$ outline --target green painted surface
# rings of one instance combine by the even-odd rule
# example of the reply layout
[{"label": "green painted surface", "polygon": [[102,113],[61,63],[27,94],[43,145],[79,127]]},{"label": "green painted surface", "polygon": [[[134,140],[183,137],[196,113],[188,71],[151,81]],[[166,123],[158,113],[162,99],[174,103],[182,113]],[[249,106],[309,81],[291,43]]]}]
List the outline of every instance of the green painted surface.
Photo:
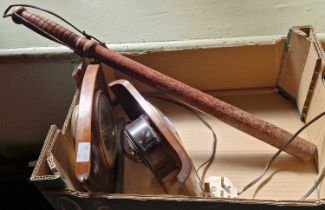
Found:
[{"label": "green painted surface", "polygon": [[[84,0],[74,1],[58,0],[54,1],[46,0],[31,0],[27,2],[58,13],[79,27],[89,32],[108,43],[121,43],[162,41],[196,39],[276,35],[285,35],[290,27],[294,25],[314,25],[319,33],[325,33],[325,14],[323,10],[325,6],[325,0],[289,0],[285,1],[279,0],[262,1],[258,0],[207,0],[203,1],[191,0],[182,0],[178,1],[170,0],[159,1],[139,0],[135,1],[131,0],[112,0],[108,1],[100,0],[88,1]],[[38,36],[24,27],[13,24],[10,20],[0,19],[0,31],[1,49],[49,46],[55,46],[56,44]],[[22,2],[26,3],[26,1],[1,0],[0,11],[4,11],[9,4]]]}]

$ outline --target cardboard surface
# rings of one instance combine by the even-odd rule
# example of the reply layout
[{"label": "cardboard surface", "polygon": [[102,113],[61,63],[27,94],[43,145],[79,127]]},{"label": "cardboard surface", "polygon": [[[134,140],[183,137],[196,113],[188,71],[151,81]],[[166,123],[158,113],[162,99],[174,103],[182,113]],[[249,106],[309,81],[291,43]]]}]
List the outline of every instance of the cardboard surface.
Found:
[{"label": "cardboard surface", "polygon": [[[204,116],[214,128],[218,138],[218,143],[216,156],[214,161],[207,173],[206,177],[213,175],[221,175],[230,178],[236,187],[240,189],[262,172],[266,164],[276,151],[276,149],[213,118],[208,116]],[[304,163],[284,153],[283,152],[266,175],[264,179],[241,196],[239,198],[263,200],[297,200],[309,189],[317,175],[316,167],[313,162]],[[264,90],[259,91],[255,90],[251,92],[247,91],[244,93],[235,91],[216,93],[217,96],[226,101],[290,131],[294,132],[303,125],[292,103],[284,98],[273,90],[266,91]],[[211,155],[212,137],[210,131],[190,112],[179,106],[155,99],[151,101],[166,114],[173,122],[179,134],[186,149],[193,160],[196,168]],[[125,194],[149,195],[155,195],[164,194],[164,192],[149,170],[142,165],[130,161],[126,159],[125,166],[124,183],[124,190]],[[309,196],[311,200],[317,199],[318,191]],[[301,136],[308,139],[307,133],[303,132]],[[69,128],[65,131],[69,132]]]},{"label": "cardboard surface", "polygon": [[[314,90],[313,97],[310,104],[309,109],[306,120],[307,122],[319,114],[325,111],[325,86],[324,82],[323,73],[319,74],[316,83]],[[314,125],[307,129],[308,134],[310,138],[314,141],[318,148],[319,162],[319,167],[320,173],[325,164],[324,156],[325,152],[325,119],[323,116],[323,118],[316,122]],[[325,195],[324,180],[323,180],[320,187],[322,195]]]},{"label": "cardboard surface", "polygon": [[286,44],[285,52],[284,50],[283,55],[283,61],[279,78],[278,85],[288,93],[292,97],[296,100],[302,75],[308,54],[308,51],[310,48],[311,43],[309,39],[307,34],[299,28],[295,27],[291,29],[290,28]]},{"label": "cardboard surface", "polygon": [[[196,49],[172,51],[160,52],[151,52],[139,55],[127,55],[132,59],[151,67],[185,83],[204,91],[238,89],[249,89],[256,88],[275,87],[277,83],[279,74],[282,52],[284,45],[284,40],[280,39],[273,43],[258,45],[246,45],[240,46],[218,47],[207,49]],[[134,86],[144,92],[152,92],[156,90],[116,71],[114,71],[115,78],[126,78],[131,81]],[[112,77],[107,78],[112,80]]]},{"label": "cardboard surface", "polygon": [[[183,50],[168,52],[158,52],[141,55],[130,55],[130,57],[159,70],[186,83],[207,91],[211,94],[289,131],[294,132],[304,125],[297,110],[297,105],[301,112],[307,103],[309,107],[305,110],[306,122],[325,108],[325,93],[322,74],[323,63],[319,61],[319,49],[312,47],[307,29],[303,27],[292,34],[289,51],[285,52],[284,40],[268,45],[224,47],[220,48]],[[325,196],[325,191],[322,183],[320,189],[311,194],[307,201],[300,202],[299,198],[306,193],[313,184],[325,163],[323,161],[325,153],[324,141],[325,137],[324,126],[325,118],[299,135],[313,142],[318,146],[318,161],[304,163],[284,153],[280,155],[264,178],[237,199],[215,199],[185,198],[181,196],[171,197],[163,194],[161,187],[145,167],[126,160],[124,170],[124,195],[93,194],[65,191],[60,192],[48,190],[42,191],[54,206],[59,206],[66,201],[71,200],[79,205],[90,206],[103,202],[108,207],[110,199],[118,205],[112,209],[118,209],[119,200],[125,200],[131,205],[136,204],[146,206],[137,202],[159,200],[164,205],[171,205],[180,202],[185,206],[192,202],[204,202],[208,209],[211,202],[216,206],[222,203],[227,203],[231,206],[250,204],[266,205],[307,206],[321,204]],[[270,146],[209,116],[203,116],[211,124],[217,135],[218,141],[216,156],[206,176],[219,175],[228,177],[239,190],[262,173],[267,163],[277,150]],[[191,113],[178,106],[156,99],[151,102],[162,110],[173,122],[186,148],[196,167],[209,158],[212,148],[212,136],[210,131]],[[62,132],[66,139],[71,140],[70,125],[71,111],[75,104],[76,94]],[[104,67],[106,75],[110,80],[126,76],[112,71],[108,67]],[[276,87],[278,85],[297,100],[297,104],[279,94]],[[130,78],[141,92],[151,92],[156,91]],[[45,171],[49,171],[43,163]],[[261,59],[254,59],[255,55]],[[310,101],[306,102],[309,96]]]},{"label": "cardboard surface", "polygon": [[[235,186],[240,189],[262,173],[267,163],[277,150],[271,146],[268,145],[211,117],[205,117],[213,127],[218,138],[218,142],[216,156],[214,162],[206,174],[206,178],[209,176],[225,176],[231,179]],[[283,152],[266,175],[264,179],[246,192],[240,198],[258,199],[291,200],[297,200],[308,190],[317,174],[316,168],[312,162],[305,164],[288,155]],[[262,93],[258,93],[243,95],[236,95],[236,94],[220,97],[222,99],[257,116],[285,129],[289,131],[294,132],[300,128],[303,124],[300,120],[294,106],[287,100],[277,93]],[[173,122],[186,148],[193,160],[196,167],[208,159],[211,154],[212,144],[212,136],[210,131],[191,113],[178,106],[169,103],[153,100],[154,104],[164,112]],[[137,186],[133,188],[143,190],[142,183],[136,182]],[[301,136],[308,139],[305,131]],[[311,199],[316,198],[316,194],[312,194]],[[132,182],[132,176],[128,177]],[[138,191],[137,195],[143,193]]]},{"label": "cardboard surface", "polygon": [[324,52],[320,43],[316,36],[315,31],[312,27],[305,26],[303,27],[293,27],[289,32],[288,39],[286,43],[286,50],[283,55],[283,62],[279,79],[279,87],[294,99],[301,114],[301,117],[304,121],[308,112],[310,101],[312,97],[314,88],[318,75],[324,68],[325,63]]}]

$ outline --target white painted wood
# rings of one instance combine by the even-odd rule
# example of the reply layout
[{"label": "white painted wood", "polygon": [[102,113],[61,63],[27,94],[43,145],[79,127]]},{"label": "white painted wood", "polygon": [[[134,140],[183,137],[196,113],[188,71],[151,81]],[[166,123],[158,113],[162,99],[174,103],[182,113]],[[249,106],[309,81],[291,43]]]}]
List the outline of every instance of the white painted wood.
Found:
[{"label": "white painted wood", "polygon": [[[146,52],[167,51],[174,50],[197,49],[202,49],[216,47],[228,47],[248,45],[260,45],[273,44],[286,37],[282,36],[275,35],[273,36],[261,36],[224,38],[216,39],[204,39],[188,40],[170,41],[135,43],[129,43],[107,44],[108,48],[114,51],[122,53],[130,53],[134,54]],[[0,49],[0,59],[6,57],[26,55],[36,56],[47,55],[49,56],[64,55],[70,56],[74,52],[68,48],[64,46],[51,46],[49,47],[32,47],[9,49]]]},{"label": "white painted wood", "polygon": [[[318,32],[325,33],[325,14],[323,10],[325,6],[325,0],[290,0],[286,1],[276,0],[265,1],[255,0],[248,0],[244,1],[238,0],[207,0],[203,1],[191,0],[167,0],[161,1],[136,0],[113,0],[107,1],[101,0],[87,1],[83,0],[73,1],[59,0],[55,1],[45,0],[31,0],[27,2],[56,12],[65,17],[73,23],[108,43],[121,43],[144,42],[198,39],[275,35],[286,35],[288,28],[294,25],[302,25],[309,24],[314,25]],[[1,44],[0,48],[4,49],[33,47],[56,46],[56,44],[38,36],[24,27],[15,25],[10,20],[1,19],[0,24],[0,36]],[[26,1],[1,0],[0,11],[4,11],[9,4],[22,2],[26,3]]]}]

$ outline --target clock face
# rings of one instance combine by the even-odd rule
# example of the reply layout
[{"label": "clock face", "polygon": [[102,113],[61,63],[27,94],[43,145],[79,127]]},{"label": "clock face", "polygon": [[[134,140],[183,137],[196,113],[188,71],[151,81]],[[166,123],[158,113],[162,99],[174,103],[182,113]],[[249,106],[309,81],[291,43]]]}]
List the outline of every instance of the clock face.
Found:
[{"label": "clock face", "polygon": [[114,163],[116,156],[116,144],[117,130],[115,118],[114,119],[112,108],[110,102],[105,94],[101,91],[97,91],[96,95],[95,102],[97,106],[94,107],[98,110],[95,110],[95,112],[97,121],[98,135],[104,146],[103,151],[107,161],[108,161],[109,166],[112,167]]}]

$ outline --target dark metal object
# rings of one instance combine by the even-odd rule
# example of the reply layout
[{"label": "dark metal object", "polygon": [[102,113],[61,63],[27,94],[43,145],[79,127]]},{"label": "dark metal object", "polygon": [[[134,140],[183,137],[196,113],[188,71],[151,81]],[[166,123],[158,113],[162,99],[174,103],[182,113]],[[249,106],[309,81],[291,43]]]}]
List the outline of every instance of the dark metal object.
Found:
[{"label": "dark metal object", "polygon": [[[292,137],[291,133],[263,120],[259,119],[248,113],[185,84],[161,73],[153,69],[112,51],[104,47],[100,44],[94,41],[79,36],[67,29],[43,17],[31,13],[22,7],[17,7],[12,14],[13,21],[19,24],[21,23],[38,33],[53,40],[53,37],[61,43],[68,46],[81,56],[93,58],[137,79],[170,95],[210,114],[230,125],[275,147],[279,148],[283,145]],[[298,136],[284,151],[304,161],[308,161],[314,158],[317,154],[317,149],[315,145]]]},{"label": "dark metal object", "polygon": [[134,160],[145,164],[151,171],[168,194],[180,195],[203,196],[203,190],[201,186],[201,182],[193,164],[191,159],[184,148],[181,144],[177,135],[172,126],[161,112],[144,99],[140,93],[126,80],[117,80],[110,83],[109,86],[131,121],[133,121],[125,127],[124,137],[126,144],[125,151],[127,156]]},{"label": "dark metal object", "polygon": [[126,126],[124,132],[125,139],[127,140],[131,150],[134,156],[137,160],[143,162],[147,167],[157,166],[152,170],[156,171],[157,178],[161,179],[173,171],[176,167],[172,162],[172,158],[165,158],[168,156],[157,156],[157,159],[152,163],[150,156],[154,153],[156,148],[163,147],[162,140],[158,133],[156,132],[150,124],[149,121],[145,115],[142,115],[134,121],[127,125]]},{"label": "dark metal object", "polygon": [[161,143],[161,140],[159,136],[150,125],[150,124],[144,115],[141,115],[139,118],[129,124],[125,126],[125,134],[128,139],[129,139],[130,145],[132,148],[132,150],[139,154],[144,153],[149,153],[153,148]]}]

